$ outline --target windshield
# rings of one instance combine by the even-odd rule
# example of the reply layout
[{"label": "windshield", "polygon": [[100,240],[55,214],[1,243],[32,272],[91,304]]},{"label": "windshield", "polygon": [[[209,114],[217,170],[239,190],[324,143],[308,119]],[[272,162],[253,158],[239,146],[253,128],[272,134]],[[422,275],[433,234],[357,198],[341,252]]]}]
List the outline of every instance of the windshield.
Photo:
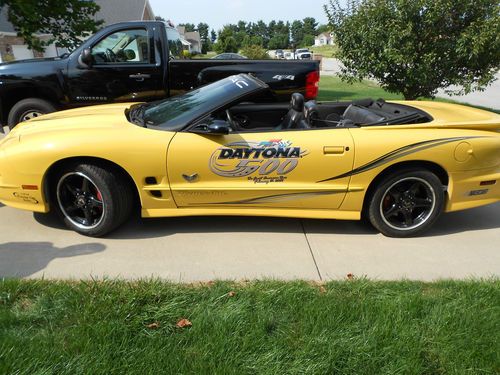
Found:
[{"label": "windshield", "polygon": [[168,130],[176,130],[203,115],[212,111],[245,95],[250,94],[259,89],[268,87],[261,82],[246,75],[232,76],[189,92],[185,94],[168,99],[158,103],[146,104],[146,108],[144,112],[144,122],[146,126],[156,126]]}]

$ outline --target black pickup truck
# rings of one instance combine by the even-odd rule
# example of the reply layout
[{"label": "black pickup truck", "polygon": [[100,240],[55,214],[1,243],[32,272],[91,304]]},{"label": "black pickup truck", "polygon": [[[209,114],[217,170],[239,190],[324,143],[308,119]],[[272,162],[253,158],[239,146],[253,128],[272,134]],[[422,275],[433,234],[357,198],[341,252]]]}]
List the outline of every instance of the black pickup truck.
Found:
[{"label": "black pickup truck", "polygon": [[271,101],[288,101],[292,93],[299,92],[305,95],[308,100],[317,97],[319,78],[319,63],[315,61],[183,59],[183,41],[176,29],[163,22],[147,21],[113,24],[103,29],[91,37],[72,53],[55,58],[28,60],[0,64],[0,125],[7,125],[11,128],[21,121],[47,113],[68,108],[106,103],[156,100],[181,93],[201,85],[238,73],[250,73],[269,84],[273,92],[273,96],[262,100]]}]

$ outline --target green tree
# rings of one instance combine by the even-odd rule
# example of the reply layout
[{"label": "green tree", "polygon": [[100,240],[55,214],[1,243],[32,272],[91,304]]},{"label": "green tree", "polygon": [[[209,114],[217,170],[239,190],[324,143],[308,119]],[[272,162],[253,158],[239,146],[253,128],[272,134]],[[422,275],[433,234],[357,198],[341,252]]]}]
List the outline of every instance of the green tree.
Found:
[{"label": "green tree", "polygon": [[269,55],[268,55],[266,50],[261,46],[257,45],[249,45],[251,46],[244,47],[241,52],[242,54],[250,59],[258,59],[256,60],[265,59],[269,59]]},{"label": "green tree", "polygon": [[[29,48],[39,51],[43,51],[45,47],[55,42],[59,46],[69,48],[73,48],[81,44],[81,39],[91,34],[96,32],[103,21],[95,21],[93,17],[100,9],[98,5],[91,1],[81,0],[67,0],[63,1],[57,0],[0,0],[0,8],[8,6],[7,16],[9,20],[13,25],[18,35],[24,39]],[[37,33],[49,34],[53,36],[49,40],[43,41],[33,35]]]},{"label": "green tree", "polygon": [[300,45],[302,47],[309,47],[313,46],[315,41],[315,37],[313,35],[307,34],[306,34],[303,39]]},{"label": "green tree", "polygon": [[325,25],[321,24],[323,25],[319,25],[316,30],[316,34],[314,35],[318,35],[325,32],[329,32],[331,31],[331,27],[329,25]]},{"label": "green tree", "polygon": [[241,47],[246,47],[255,45],[262,46],[263,44],[262,38],[259,36],[254,36],[246,35],[243,40]]},{"label": "green tree", "polygon": [[198,33],[199,32],[202,45],[202,54],[206,54],[211,48],[212,43],[209,37],[209,25],[205,23],[199,23],[197,26]]},{"label": "green tree", "polygon": [[279,49],[284,49],[288,48],[289,42],[289,36],[284,34],[277,34],[270,39],[268,46],[269,49],[274,49],[272,50]]},{"label": "green tree", "polygon": [[375,78],[389,92],[401,92],[406,99],[434,96],[438,89],[456,85],[461,87],[454,93],[466,93],[483,88],[494,79],[494,74],[500,69],[500,3],[496,0],[351,0],[346,7],[338,1],[331,0],[325,9],[337,43],[340,49],[338,56],[345,67],[342,72],[342,78],[351,81],[364,78]]},{"label": "green tree", "polygon": [[300,45],[304,37],[304,32],[303,25],[302,21],[296,20],[292,22],[291,29],[291,42],[295,47]]},{"label": "green tree", "polygon": [[217,42],[215,46],[215,51],[218,53],[230,52],[234,52],[234,53],[238,52],[238,46],[236,40],[234,36],[234,31],[231,25],[226,25],[219,33]]},{"label": "green tree", "polygon": [[244,21],[242,21],[240,20],[237,25],[237,31],[240,32],[245,32],[246,34],[247,30],[247,23]]},{"label": "green tree", "polygon": [[262,46],[266,49],[270,38],[268,27],[264,21],[260,20],[255,24],[255,36],[257,36],[261,38],[262,42]]},{"label": "green tree", "polygon": [[239,31],[233,34],[233,35],[235,39],[237,46],[238,49],[241,48],[245,39],[248,35],[243,31]]},{"label": "green tree", "polygon": [[318,23],[316,22],[315,18],[311,17],[307,17],[303,19],[303,31],[304,35],[316,35]]},{"label": "green tree", "polygon": [[221,52],[230,52],[237,53],[238,51],[238,47],[235,38],[231,36],[230,38],[225,39],[222,45],[222,49],[223,48]]},{"label": "green tree", "polygon": [[177,26],[183,26],[185,27],[185,31],[187,32],[191,32],[195,31],[196,28],[194,24],[190,23],[186,23],[184,24],[180,24]]},{"label": "green tree", "polygon": [[217,34],[213,28],[210,33],[210,39],[213,45],[216,42],[217,38]]}]

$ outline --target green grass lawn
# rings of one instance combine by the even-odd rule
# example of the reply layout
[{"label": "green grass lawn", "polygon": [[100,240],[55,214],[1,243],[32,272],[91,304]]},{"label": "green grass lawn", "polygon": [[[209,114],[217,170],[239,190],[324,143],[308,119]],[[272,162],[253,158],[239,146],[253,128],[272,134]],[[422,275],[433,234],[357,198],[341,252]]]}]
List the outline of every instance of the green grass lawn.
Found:
[{"label": "green grass lawn", "polygon": [[[344,82],[338,77],[334,76],[322,76],[320,80],[320,89],[318,97],[318,101],[335,101],[350,100],[366,98],[371,98],[375,99],[382,98],[388,100],[402,100],[404,99],[402,95],[388,92],[383,89],[375,82],[366,80],[352,84]],[[500,110],[493,109],[459,102],[448,99],[438,98],[433,99],[427,99],[441,102],[445,102],[463,104],[482,109],[498,113],[500,113]]]},{"label": "green grass lawn", "polygon": [[333,57],[337,54],[338,50],[339,49],[335,46],[327,45],[329,46],[313,46],[308,49],[310,50],[316,54],[320,54],[324,57],[331,58],[329,57]]},{"label": "green grass lawn", "polygon": [[[328,283],[323,286],[299,282],[260,282],[236,284],[220,282],[200,286],[176,285],[156,281],[129,283],[116,281],[64,282],[6,280],[0,282],[0,374],[330,374],[498,374],[500,370],[500,280],[426,283],[414,282],[373,282],[362,280]],[[192,322],[192,327],[178,328],[176,323],[184,318]]]},{"label": "green grass lawn", "polygon": [[217,53],[213,51],[210,51],[206,53],[208,54],[197,54],[192,57],[194,59],[210,59],[215,56],[217,55]]},{"label": "green grass lawn", "polygon": [[381,98],[389,100],[399,100],[403,99],[403,96],[399,94],[393,94],[388,92],[383,89],[375,82],[366,80],[352,84],[346,83],[339,78],[334,76],[321,76],[320,83],[320,88],[318,100],[326,101],[349,100],[365,98],[372,98],[376,99]]}]

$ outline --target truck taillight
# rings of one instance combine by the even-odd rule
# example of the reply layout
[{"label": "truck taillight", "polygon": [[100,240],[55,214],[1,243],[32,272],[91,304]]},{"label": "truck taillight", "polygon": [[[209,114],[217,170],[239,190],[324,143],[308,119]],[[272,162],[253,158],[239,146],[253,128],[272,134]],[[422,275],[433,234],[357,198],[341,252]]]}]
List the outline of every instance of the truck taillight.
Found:
[{"label": "truck taillight", "polygon": [[320,75],[318,71],[316,71],[309,73],[306,77],[306,85],[305,94],[306,100],[311,100],[316,99],[319,89],[319,85]]}]

